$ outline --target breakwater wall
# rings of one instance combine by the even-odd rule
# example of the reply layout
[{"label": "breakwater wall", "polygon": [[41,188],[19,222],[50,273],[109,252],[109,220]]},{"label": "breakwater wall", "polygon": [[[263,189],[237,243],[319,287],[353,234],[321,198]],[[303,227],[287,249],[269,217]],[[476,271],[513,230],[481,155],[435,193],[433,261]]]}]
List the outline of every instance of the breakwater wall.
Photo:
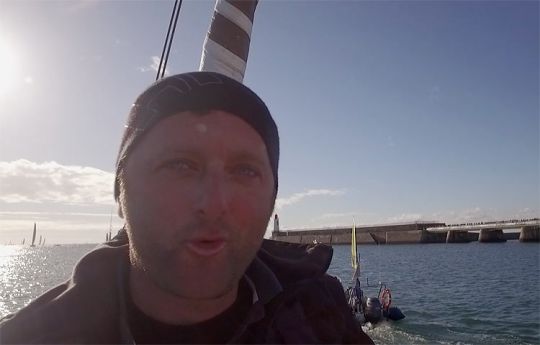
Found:
[{"label": "breakwater wall", "polygon": [[[414,223],[412,224],[407,224],[361,227],[357,227],[356,232],[356,239],[358,244],[393,244],[438,243],[466,243],[474,241],[485,242],[503,242],[509,240],[519,240],[523,242],[539,242],[540,228],[537,226],[531,226],[523,227],[520,232],[504,232],[500,229],[486,229],[480,232],[451,230],[453,231],[439,231],[435,232],[426,230],[427,227],[441,226],[440,223]],[[273,231],[272,235],[272,239],[286,242],[306,244],[314,243],[335,244],[351,244],[351,228],[338,228],[303,230]]]},{"label": "breakwater wall", "polygon": [[[428,243],[444,242],[447,234],[435,233],[425,231],[429,227],[433,227],[444,226],[444,223],[432,222],[416,222],[414,223],[378,225],[372,226],[360,226],[356,228],[356,239],[359,244]],[[303,230],[274,231],[272,234],[272,239],[294,243],[302,243],[306,244],[315,242],[329,244],[351,244],[351,227],[336,227],[332,228]]]},{"label": "breakwater wall", "polygon": [[[356,238],[358,244],[392,244],[415,243],[442,243],[446,242],[446,234],[442,233],[433,233],[423,230],[413,230],[411,231],[376,233],[357,233]],[[351,234],[296,234],[290,232],[287,234],[273,237],[273,239],[286,242],[308,244],[313,242],[328,244],[351,244]]]}]

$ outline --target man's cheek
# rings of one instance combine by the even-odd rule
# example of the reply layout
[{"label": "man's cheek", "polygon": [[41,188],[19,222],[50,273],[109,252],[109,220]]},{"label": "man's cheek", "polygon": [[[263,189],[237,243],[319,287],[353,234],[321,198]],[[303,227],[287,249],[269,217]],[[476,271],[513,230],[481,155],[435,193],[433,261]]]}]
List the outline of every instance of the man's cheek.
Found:
[{"label": "man's cheek", "polygon": [[233,221],[239,226],[243,228],[248,227],[259,224],[265,219],[268,212],[267,208],[262,206],[260,201],[251,201],[237,204],[232,208],[230,210],[233,217]]}]

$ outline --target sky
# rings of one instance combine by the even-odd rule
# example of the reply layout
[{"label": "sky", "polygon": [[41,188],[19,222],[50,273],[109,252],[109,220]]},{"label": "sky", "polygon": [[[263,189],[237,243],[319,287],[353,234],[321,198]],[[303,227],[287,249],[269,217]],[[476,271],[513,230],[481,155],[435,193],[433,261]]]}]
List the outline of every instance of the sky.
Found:
[{"label": "sky", "polygon": [[[250,53],[244,82],[265,100],[278,126],[281,140],[278,197],[276,207],[282,229],[351,225],[353,217],[357,225],[420,221],[467,222],[540,217],[539,35],[539,1],[286,1],[266,0],[259,3],[255,15]],[[102,242],[111,224],[114,231],[122,226],[112,192],[116,156],[128,110],[138,94],[153,82],[172,8],[172,1],[0,1],[0,244],[30,238],[34,221],[48,243]],[[167,70],[169,74],[198,70],[203,42],[210,23],[214,2],[184,0]]]}]

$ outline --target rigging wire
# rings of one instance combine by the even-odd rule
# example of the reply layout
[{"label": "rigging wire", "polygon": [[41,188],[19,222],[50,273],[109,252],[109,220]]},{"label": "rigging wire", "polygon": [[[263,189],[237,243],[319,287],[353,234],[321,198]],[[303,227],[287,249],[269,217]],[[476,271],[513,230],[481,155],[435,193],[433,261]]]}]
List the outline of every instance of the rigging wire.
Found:
[{"label": "rigging wire", "polygon": [[164,57],[169,40],[169,37],[175,14],[177,6],[177,0],[175,0],[175,1],[174,5],[169,24],[165,41],[163,47],[158,68],[156,78],[156,82],[159,78],[161,73],[162,66],[164,59]]},{"label": "rigging wire", "polygon": [[166,37],[163,47],[159,65],[156,77],[156,81],[164,76],[167,64],[170,51],[172,44],[177,23],[182,3],[182,0],[175,0],[173,9],[170,20]]}]

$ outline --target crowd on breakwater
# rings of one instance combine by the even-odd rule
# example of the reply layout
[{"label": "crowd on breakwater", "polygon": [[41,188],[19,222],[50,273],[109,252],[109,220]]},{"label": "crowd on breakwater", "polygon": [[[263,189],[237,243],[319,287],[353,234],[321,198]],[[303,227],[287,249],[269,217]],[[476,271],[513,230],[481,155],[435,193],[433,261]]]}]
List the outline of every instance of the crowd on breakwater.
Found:
[{"label": "crowd on breakwater", "polygon": [[447,227],[462,226],[466,226],[487,225],[491,224],[512,223],[521,223],[533,221],[540,221],[540,218],[530,218],[528,219],[515,219],[498,221],[480,222],[465,223],[459,224],[451,224],[441,225],[441,227]]}]

